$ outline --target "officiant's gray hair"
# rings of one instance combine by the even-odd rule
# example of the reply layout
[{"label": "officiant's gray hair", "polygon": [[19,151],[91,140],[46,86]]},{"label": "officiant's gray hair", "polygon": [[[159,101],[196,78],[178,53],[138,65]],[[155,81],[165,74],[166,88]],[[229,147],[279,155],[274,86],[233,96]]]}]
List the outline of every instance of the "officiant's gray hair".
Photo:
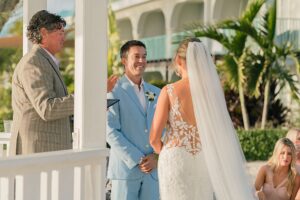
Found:
[{"label": "officiant's gray hair", "polygon": [[66,21],[60,16],[49,12],[45,10],[40,10],[42,11],[38,11],[36,14],[35,13],[31,19],[27,28],[27,36],[30,41],[34,43],[40,44],[42,40],[42,37],[40,32],[41,28],[45,28],[46,30],[51,31],[58,30],[66,26]]}]

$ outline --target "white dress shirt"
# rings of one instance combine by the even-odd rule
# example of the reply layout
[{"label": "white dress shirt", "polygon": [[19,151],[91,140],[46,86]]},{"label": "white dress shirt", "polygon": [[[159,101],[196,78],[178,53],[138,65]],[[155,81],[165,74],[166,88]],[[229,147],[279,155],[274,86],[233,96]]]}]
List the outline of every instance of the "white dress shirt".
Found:
[{"label": "white dress shirt", "polygon": [[126,74],[125,76],[129,81],[131,85],[132,85],[137,96],[141,104],[145,111],[146,111],[146,102],[144,90],[144,80],[142,79],[140,86],[139,86],[130,80]]},{"label": "white dress shirt", "polygon": [[44,48],[43,48],[48,54],[52,59],[56,65],[56,66],[59,71],[59,65],[60,63],[58,59],[47,50]]}]

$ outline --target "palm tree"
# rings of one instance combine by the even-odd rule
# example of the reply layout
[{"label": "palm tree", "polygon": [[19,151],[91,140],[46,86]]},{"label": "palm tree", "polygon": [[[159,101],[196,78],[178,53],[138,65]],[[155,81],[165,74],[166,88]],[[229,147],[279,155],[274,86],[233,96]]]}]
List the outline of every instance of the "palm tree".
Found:
[{"label": "palm tree", "polygon": [[[245,82],[244,67],[242,60],[244,57],[246,46],[247,34],[243,32],[238,31],[234,31],[230,34],[226,34],[226,25],[222,21],[220,24],[207,26],[202,26],[192,31],[196,37],[206,37],[217,41],[223,45],[228,51],[224,58],[222,65],[222,69],[224,70],[230,85],[234,89],[238,91],[242,113],[244,127],[245,131],[249,129],[249,124],[248,113],[246,107],[244,89]],[[251,24],[265,1],[263,0],[254,0],[249,3],[246,9],[242,15],[237,21],[243,21]]]},{"label": "palm tree", "polygon": [[294,97],[298,97],[299,93],[294,77],[295,75],[288,69],[286,64],[288,59],[294,61],[296,67],[299,72],[299,64],[295,53],[288,42],[282,46],[276,45],[275,40],[276,16],[276,0],[274,0],[264,14],[260,19],[261,23],[257,26],[254,26],[250,23],[246,21],[234,21],[230,20],[225,22],[223,28],[233,29],[233,30],[242,32],[250,36],[259,46],[259,50],[255,52],[253,51],[247,51],[248,60],[244,58],[244,65],[251,66],[252,69],[249,77],[252,77],[252,80],[248,82],[248,87],[251,94],[257,96],[261,95],[259,89],[262,85],[264,88],[264,102],[261,125],[261,129],[264,129],[266,124],[269,104],[270,84],[272,81],[276,81],[281,89],[287,82]]},{"label": "palm tree", "polygon": [[115,15],[111,7],[112,6],[109,6],[108,13],[108,31],[109,39],[108,58],[108,73],[109,75],[114,74],[120,74],[119,70],[120,68],[120,59],[118,59],[119,52],[120,46],[121,48],[121,43],[118,31],[116,22]]},{"label": "palm tree", "polygon": [[1,31],[2,27],[8,19],[12,10],[13,10],[20,0],[0,0],[0,29]]}]

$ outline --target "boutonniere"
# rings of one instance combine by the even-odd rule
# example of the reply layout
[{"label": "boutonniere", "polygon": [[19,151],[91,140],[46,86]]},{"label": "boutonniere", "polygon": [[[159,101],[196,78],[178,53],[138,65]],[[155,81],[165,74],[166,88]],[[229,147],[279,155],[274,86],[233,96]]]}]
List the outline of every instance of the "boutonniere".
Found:
[{"label": "boutonniere", "polygon": [[154,101],[156,94],[152,92],[147,91],[146,90],[145,95],[147,98],[149,102],[150,102]]}]

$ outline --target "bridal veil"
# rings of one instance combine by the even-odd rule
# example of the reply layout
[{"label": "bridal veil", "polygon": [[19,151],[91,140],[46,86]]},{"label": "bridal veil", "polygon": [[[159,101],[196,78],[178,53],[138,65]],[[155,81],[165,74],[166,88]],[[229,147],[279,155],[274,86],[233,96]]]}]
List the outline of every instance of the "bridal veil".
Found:
[{"label": "bridal veil", "polygon": [[227,109],[224,95],[218,75],[213,61],[209,52],[203,44],[199,42],[189,42],[186,57],[187,67],[194,110],[206,163],[217,200],[249,200],[256,199],[253,185],[250,181],[246,172],[245,159],[241,149],[240,144]]}]

